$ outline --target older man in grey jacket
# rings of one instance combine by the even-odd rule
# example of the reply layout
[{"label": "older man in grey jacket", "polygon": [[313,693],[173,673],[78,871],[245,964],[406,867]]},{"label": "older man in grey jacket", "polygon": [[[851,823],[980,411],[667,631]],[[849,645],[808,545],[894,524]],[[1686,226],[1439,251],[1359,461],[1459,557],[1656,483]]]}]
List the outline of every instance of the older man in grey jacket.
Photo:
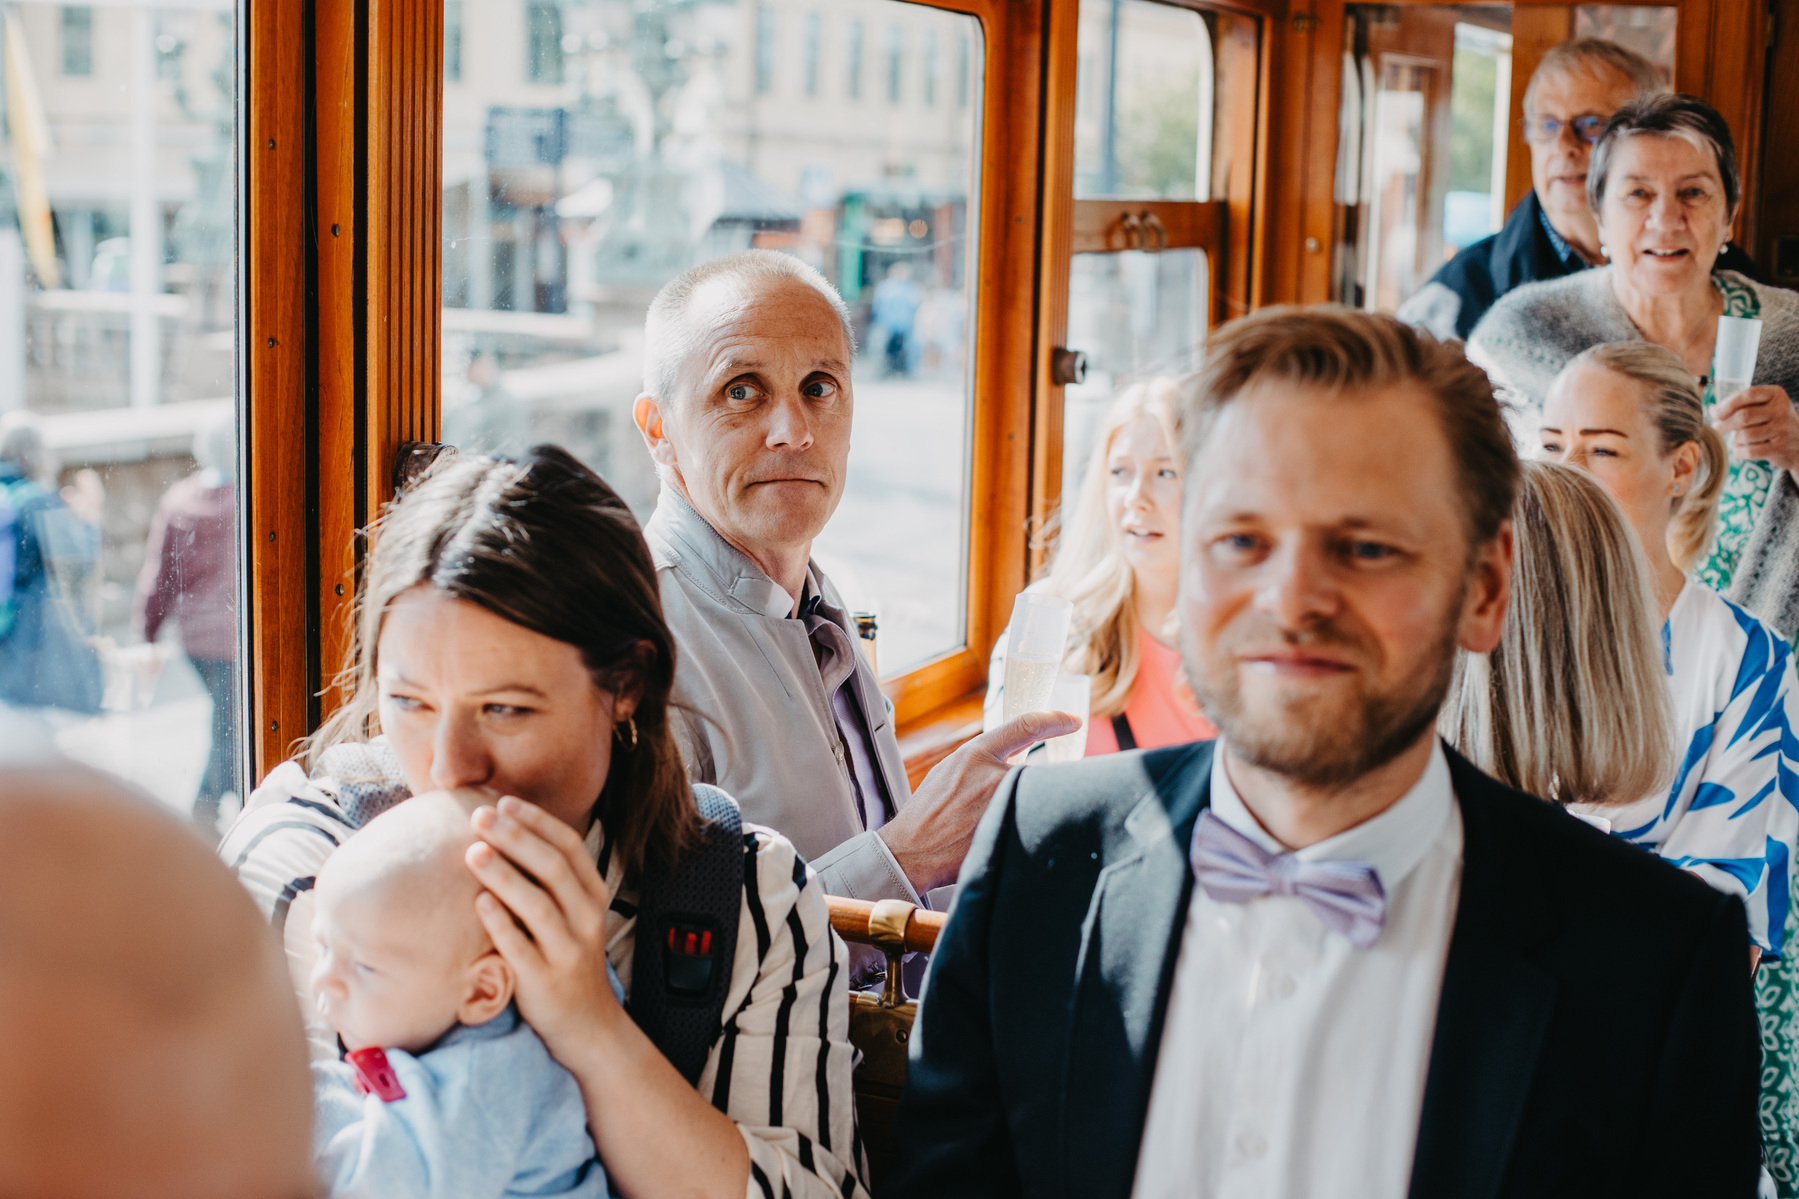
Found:
[{"label": "older man in grey jacket", "polygon": [[674,697],[686,717],[678,727],[691,778],[718,785],[738,799],[746,818],[788,835],[835,895],[913,900],[954,881],[980,815],[1006,770],[1005,758],[1033,742],[1077,727],[1071,718],[1039,713],[975,739],[940,764],[911,795],[888,704],[857,645],[841,597],[811,557],[811,546],[843,496],[851,429],[853,336],[848,309],[824,278],[794,257],[771,251],[750,251],[709,261],[670,282],[652,302],[646,323],[645,386],[634,415],[663,481],[658,506],[645,531],[659,571],[662,602],[679,649]]}]

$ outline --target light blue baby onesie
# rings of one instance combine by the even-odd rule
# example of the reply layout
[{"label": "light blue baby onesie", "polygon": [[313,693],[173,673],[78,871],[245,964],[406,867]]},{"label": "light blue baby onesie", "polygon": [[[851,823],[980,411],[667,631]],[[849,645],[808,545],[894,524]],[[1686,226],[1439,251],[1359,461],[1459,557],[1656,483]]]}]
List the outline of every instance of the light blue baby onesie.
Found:
[{"label": "light blue baby onesie", "polygon": [[385,1055],[406,1096],[391,1102],[357,1092],[355,1069],[346,1062],[315,1063],[314,1163],[333,1199],[508,1199],[512,1198],[605,1199],[608,1183],[587,1128],[586,1108],[576,1079],[556,1061],[513,1006],[499,1016],[481,1026],[458,1026],[422,1055],[389,1049]]}]

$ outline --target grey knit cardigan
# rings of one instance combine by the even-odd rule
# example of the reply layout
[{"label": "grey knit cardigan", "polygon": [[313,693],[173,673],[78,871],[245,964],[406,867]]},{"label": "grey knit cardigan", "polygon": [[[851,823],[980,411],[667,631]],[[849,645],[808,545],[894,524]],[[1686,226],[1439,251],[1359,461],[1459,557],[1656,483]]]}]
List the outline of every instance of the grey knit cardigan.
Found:
[{"label": "grey knit cardigan", "polygon": [[[1515,401],[1540,410],[1551,382],[1567,362],[1584,350],[1600,343],[1643,340],[1613,291],[1610,266],[1519,287],[1501,298],[1471,332],[1466,352]],[[1777,475],[1727,591],[1728,597],[1778,628],[1790,641],[1799,629],[1799,485],[1788,470]],[[1799,293],[1762,285],[1732,271],[1717,274],[1754,291],[1760,300],[1763,329],[1754,383],[1779,385],[1799,402]]]}]

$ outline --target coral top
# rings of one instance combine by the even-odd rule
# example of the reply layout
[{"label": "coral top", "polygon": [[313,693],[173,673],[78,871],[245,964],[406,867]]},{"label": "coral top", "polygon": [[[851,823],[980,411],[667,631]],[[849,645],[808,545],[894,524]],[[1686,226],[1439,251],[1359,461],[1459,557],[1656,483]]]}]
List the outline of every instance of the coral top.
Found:
[{"label": "coral top", "polygon": [[[1146,631],[1139,631],[1139,665],[1129,704],[1125,712],[1137,748],[1148,749],[1217,737],[1217,729],[1205,719],[1182,675],[1179,651],[1164,645]],[[1090,720],[1085,755],[1092,756],[1120,751],[1111,719],[1097,718]]]}]

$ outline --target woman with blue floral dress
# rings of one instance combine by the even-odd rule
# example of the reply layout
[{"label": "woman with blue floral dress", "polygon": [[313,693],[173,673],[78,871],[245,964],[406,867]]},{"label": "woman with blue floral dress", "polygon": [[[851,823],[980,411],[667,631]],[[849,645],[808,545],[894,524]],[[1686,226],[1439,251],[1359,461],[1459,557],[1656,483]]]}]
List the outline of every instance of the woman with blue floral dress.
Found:
[{"label": "woman with blue floral dress", "polygon": [[[1610,119],[1591,155],[1587,189],[1610,265],[1518,289],[1500,300],[1470,335],[1469,354],[1521,402],[1525,424],[1541,412],[1551,380],[1578,354],[1601,343],[1649,341],[1673,351],[1701,383],[1705,414],[1728,439],[1729,463],[1719,498],[1716,540],[1692,576],[1774,630],[1772,642],[1791,641],[1799,625],[1799,460],[1799,296],[1714,267],[1740,212],[1741,186],[1731,132],[1716,111],[1691,96],[1663,95],[1629,103]],[[1761,1121],[1770,1171],[1782,1197],[1799,1196],[1799,969],[1793,952],[1757,971],[1764,1051]],[[1734,395],[1718,395],[1714,353],[1719,316],[1758,318],[1763,324],[1752,386]],[[1790,904],[1783,939],[1796,931]],[[1791,863],[1786,878],[1768,881],[1791,891]]]},{"label": "woman with blue floral dress", "polygon": [[1799,769],[1793,733],[1799,696],[1789,644],[1778,632],[1689,572],[1714,560],[1718,510],[1728,491],[1730,458],[1722,436],[1706,422],[1699,384],[1673,351],[1637,340],[1596,346],[1575,357],[1550,386],[1539,433],[1541,456],[1587,469],[1612,494],[1634,529],[1654,585],[1675,727],[1676,769],[1666,788],[1628,804],[1584,811],[1618,836],[1744,899],[1749,920],[1750,961],[1762,982],[1766,1093],[1763,1108],[1770,1185],[1793,1185],[1791,1126],[1782,1109],[1791,1101],[1790,1043],[1791,1013],[1783,1007],[1799,946],[1787,944],[1795,841],[1799,839]]}]

